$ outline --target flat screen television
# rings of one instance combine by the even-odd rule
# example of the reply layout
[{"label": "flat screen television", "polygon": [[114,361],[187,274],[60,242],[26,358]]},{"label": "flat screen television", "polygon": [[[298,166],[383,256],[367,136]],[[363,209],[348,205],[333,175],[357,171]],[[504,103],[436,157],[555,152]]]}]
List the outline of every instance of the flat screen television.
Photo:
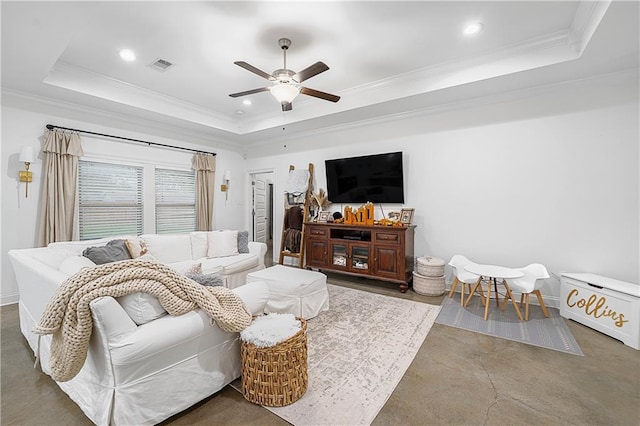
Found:
[{"label": "flat screen television", "polygon": [[391,153],[327,160],[325,162],[328,199],[334,203],[346,203],[361,204],[369,201],[373,203],[404,203],[403,172],[402,152]]}]

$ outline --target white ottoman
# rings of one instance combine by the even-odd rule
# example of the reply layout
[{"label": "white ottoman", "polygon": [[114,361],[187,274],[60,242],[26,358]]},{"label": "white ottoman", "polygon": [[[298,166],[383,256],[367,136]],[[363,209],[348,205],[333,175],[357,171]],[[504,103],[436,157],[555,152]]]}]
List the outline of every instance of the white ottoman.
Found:
[{"label": "white ottoman", "polygon": [[309,319],[315,317],[322,311],[329,309],[329,298],[326,283],[326,275],[313,271],[280,265],[276,265],[259,271],[252,272],[247,275],[247,283],[257,281],[265,281],[269,290],[269,299],[265,307],[265,313],[290,313],[298,317]]}]

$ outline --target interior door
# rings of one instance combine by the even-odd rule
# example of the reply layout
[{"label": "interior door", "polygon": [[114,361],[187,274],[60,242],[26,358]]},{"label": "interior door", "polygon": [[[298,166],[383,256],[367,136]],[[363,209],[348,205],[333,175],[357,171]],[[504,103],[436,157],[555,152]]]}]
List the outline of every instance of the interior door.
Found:
[{"label": "interior door", "polygon": [[267,219],[268,221],[267,215],[266,182],[255,176],[252,183],[253,191],[253,195],[254,229],[254,241],[267,243]]}]

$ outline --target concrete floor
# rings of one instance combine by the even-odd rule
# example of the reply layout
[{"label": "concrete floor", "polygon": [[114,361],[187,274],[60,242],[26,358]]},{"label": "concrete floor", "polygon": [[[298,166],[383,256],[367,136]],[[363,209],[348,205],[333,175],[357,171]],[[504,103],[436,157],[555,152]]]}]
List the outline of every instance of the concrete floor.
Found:
[{"label": "concrete floor", "polygon": [[[474,425],[534,424],[573,425],[640,425],[640,353],[607,336],[572,321],[567,321],[570,329],[586,356],[581,357],[501,339],[437,324],[433,327],[407,372],[375,420],[373,425],[428,425],[433,424]],[[33,368],[33,355],[19,330],[17,305],[1,307],[1,425],[77,425],[92,424],[81,411],[57,386],[51,379]],[[264,408],[245,401],[240,393],[227,386],[223,390],[162,423],[168,425],[283,425],[287,423]],[[442,297],[425,297],[410,291],[402,295],[393,284],[329,274],[329,281],[334,284],[432,304],[440,304]]]}]

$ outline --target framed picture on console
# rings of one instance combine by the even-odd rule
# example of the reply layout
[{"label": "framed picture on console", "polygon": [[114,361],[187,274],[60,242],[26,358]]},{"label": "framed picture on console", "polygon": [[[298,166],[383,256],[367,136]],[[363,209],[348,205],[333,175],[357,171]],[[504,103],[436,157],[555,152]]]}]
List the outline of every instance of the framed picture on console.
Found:
[{"label": "framed picture on console", "polygon": [[402,208],[400,214],[400,222],[405,225],[409,225],[411,224],[413,219],[414,209],[412,208]]},{"label": "framed picture on console", "polygon": [[320,211],[318,217],[318,222],[326,223],[327,222],[332,218],[332,215],[330,211]]}]

